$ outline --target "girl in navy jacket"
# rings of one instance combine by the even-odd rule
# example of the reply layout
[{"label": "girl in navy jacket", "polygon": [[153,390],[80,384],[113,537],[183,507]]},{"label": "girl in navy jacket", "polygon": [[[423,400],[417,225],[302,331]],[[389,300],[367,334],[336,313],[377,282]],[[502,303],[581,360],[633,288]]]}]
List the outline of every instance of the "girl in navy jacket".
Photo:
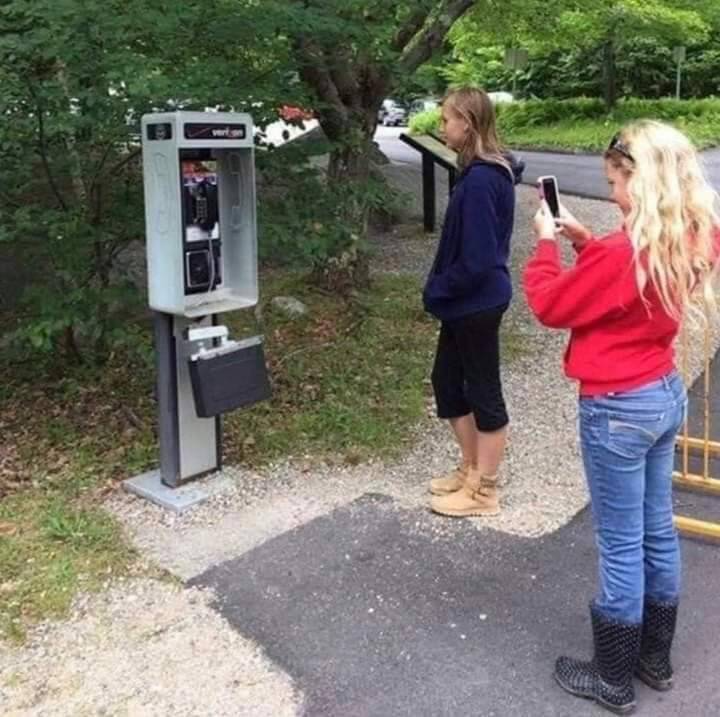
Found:
[{"label": "girl in navy jacket", "polygon": [[441,321],[441,325],[432,378],[438,416],[450,421],[461,451],[461,464],[447,475],[430,481],[432,511],[449,516],[496,515],[499,511],[497,472],[504,453],[508,420],[500,379],[499,328],[512,294],[508,265],[515,201],[514,188],[522,169],[502,148],[496,132],[494,108],[487,94],[473,87],[452,91],[442,103],[442,129],[447,145],[458,152],[458,163],[461,173],[451,195],[436,256],[423,293],[425,309]]}]

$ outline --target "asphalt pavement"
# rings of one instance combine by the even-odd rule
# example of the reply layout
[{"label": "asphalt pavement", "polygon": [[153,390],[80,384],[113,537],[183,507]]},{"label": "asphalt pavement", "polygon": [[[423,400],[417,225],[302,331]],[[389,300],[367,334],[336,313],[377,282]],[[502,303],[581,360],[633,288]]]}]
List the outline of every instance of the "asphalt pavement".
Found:
[{"label": "asphalt pavement", "polygon": [[[560,192],[585,197],[606,199],[608,195],[608,188],[600,155],[590,154],[571,154],[528,151],[521,149],[512,149],[516,154],[525,161],[526,165],[523,180],[525,184],[534,184],[540,175],[553,175],[557,176]],[[379,127],[375,137],[381,149],[392,163],[420,165],[420,154],[400,140],[400,134],[408,131],[406,127]],[[709,178],[715,188],[720,191],[720,149],[714,149],[702,153],[702,160]]]},{"label": "asphalt pavement", "polygon": [[[596,557],[589,512],[585,510],[561,530],[534,541],[472,526],[468,521],[439,518],[426,511],[403,509],[386,496],[371,494],[275,538],[237,558],[212,568],[190,582],[216,591],[216,608],[240,633],[260,643],[266,655],[291,677],[306,699],[300,714],[309,717],[586,717],[608,714],[593,704],[564,694],[552,680],[553,661],[559,654],[590,657],[591,639],[588,603],[595,586]],[[674,654],[676,687],[664,694],[638,684],[638,715],[716,717],[720,712],[720,654],[716,648],[720,617],[716,599],[720,591],[720,548],[683,540],[685,591]]]},{"label": "asphalt pavement", "polygon": [[[370,494],[274,538],[236,558],[215,566],[189,582],[215,590],[217,610],[242,634],[257,641],[267,656],[290,675],[304,698],[301,714],[307,717],[585,717],[608,714],[595,705],[564,694],[552,680],[553,663],[557,655],[590,656],[591,638],[587,604],[595,589],[596,558],[591,517],[588,508],[557,532],[537,539],[515,537],[462,520],[447,519],[397,505],[389,496]],[[638,684],[638,716],[671,717],[680,714],[715,717],[720,713],[720,654],[716,644],[720,629],[720,546],[683,539],[684,592],[674,655],[676,683],[672,692],[658,693]],[[520,153],[527,163],[526,181],[531,184],[539,173],[556,173],[562,190],[605,198],[606,188],[599,157]],[[396,164],[416,164],[420,157],[397,138],[401,130],[381,128],[378,138],[385,154]],[[717,513],[718,498],[695,498],[678,491],[675,505],[686,510],[692,499],[694,507]],[[710,367],[720,387],[720,361]],[[703,418],[694,412],[690,420],[694,426]],[[710,410],[720,410],[714,397]]]}]

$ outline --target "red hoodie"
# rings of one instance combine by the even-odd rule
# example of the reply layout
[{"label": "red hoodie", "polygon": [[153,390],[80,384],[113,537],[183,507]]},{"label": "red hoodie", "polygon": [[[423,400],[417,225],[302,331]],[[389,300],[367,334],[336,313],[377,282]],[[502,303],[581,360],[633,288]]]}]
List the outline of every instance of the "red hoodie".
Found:
[{"label": "red hoodie", "polygon": [[637,287],[632,245],[626,231],[620,230],[599,239],[590,240],[580,251],[575,265],[569,269],[562,266],[556,240],[540,240],[524,274],[525,291],[530,307],[541,323],[549,327],[571,329],[570,341],[565,354],[565,371],[568,377],[580,380],[580,394],[590,396],[634,389],[665,375],[675,367],[673,343],[679,328],[678,322],[665,312],[658,294],[650,284],[645,290],[645,303]]}]

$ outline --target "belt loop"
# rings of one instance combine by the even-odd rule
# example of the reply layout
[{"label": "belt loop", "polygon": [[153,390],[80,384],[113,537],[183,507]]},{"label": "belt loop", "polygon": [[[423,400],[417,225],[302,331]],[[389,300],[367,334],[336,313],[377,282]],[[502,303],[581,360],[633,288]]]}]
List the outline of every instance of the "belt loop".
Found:
[{"label": "belt loop", "polygon": [[666,375],[662,377],[663,384],[666,390],[669,391],[671,390],[671,385],[670,381],[669,374]]}]

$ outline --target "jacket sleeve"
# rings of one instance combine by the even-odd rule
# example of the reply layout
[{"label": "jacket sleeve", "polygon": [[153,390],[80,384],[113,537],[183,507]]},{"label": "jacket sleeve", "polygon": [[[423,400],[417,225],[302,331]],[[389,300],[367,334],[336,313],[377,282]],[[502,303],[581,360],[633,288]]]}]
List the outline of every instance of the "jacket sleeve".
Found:
[{"label": "jacket sleeve", "polygon": [[472,293],[485,274],[497,265],[498,228],[497,195],[499,189],[495,181],[491,181],[483,172],[471,172],[464,182],[464,194],[460,205],[461,233],[459,239],[459,250],[451,263],[443,269],[441,273],[432,275],[429,280],[428,288],[434,297],[442,299],[459,297]]},{"label": "jacket sleeve", "polygon": [[562,266],[556,240],[540,240],[524,272],[524,287],[529,306],[541,323],[552,328],[578,328],[595,322],[622,308],[637,297],[637,288],[631,250],[608,249],[602,241],[592,241],[583,247],[574,266],[566,269]]}]

